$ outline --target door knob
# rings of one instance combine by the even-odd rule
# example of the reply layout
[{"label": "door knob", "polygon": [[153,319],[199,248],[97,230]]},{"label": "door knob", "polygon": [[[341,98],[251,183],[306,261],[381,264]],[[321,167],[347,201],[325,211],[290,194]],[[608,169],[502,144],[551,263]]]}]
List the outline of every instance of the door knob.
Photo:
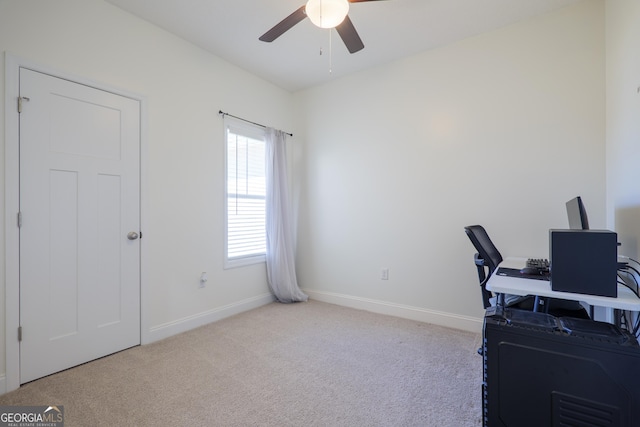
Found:
[{"label": "door knob", "polygon": [[138,239],[139,235],[137,232],[132,231],[127,234],[127,238],[130,240],[134,240]]}]

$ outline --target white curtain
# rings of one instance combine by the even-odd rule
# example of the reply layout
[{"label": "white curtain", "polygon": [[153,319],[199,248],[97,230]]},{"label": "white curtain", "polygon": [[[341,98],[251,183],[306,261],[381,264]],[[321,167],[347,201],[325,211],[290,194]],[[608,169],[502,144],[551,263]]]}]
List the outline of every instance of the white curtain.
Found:
[{"label": "white curtain", "polygon": [[271,290],[279,302],[287,303],[307,301],[308,296],[301,291],[297,283],[294,259],[294,245],[292,216],[289,202],[288,189],[285,133],[268,127],[266,133],[266,233],[266,261],[268,282]]}]

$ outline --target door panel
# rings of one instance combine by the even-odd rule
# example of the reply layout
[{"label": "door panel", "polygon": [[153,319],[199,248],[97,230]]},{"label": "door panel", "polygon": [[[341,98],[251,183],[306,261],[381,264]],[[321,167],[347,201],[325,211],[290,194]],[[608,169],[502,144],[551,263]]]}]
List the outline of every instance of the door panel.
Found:
[{"label": "door panel", "polygon": [[[77,193],[78,179],[78,173],[71,171],[50,170],[50,201],[49,223],[56,225],[50,229],[49,246],[49,296],[51,308],[62,308],[55,311],[55,317],[48,313],[49,339],[55,340],[78,332],[77,314],[78,308],[78,282],[76,273],[78,269],[77,221],[78,201]],[[23,257],[28,258],[28,254],[22,251]],[[29,216],[29,222],[35,219]],[[47,267],[42,265],[43,270]]]},{"label": "door panel", "polygon": [[20,117],[20,210],[22,214],[20,233],[20,322],[23,332],[20,347],[21,383],[35,379],[135,345],[140,344],[140,240],[127,240],[127,232],[140,230],[139,158],[140,146],[140,108],[139,101],[27,69],[20,69],[20,95],[26,97]]}]

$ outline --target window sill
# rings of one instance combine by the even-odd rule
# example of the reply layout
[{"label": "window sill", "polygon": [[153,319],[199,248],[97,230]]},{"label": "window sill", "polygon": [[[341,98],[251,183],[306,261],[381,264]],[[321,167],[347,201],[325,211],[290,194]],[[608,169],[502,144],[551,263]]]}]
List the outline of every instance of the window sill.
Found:
[{"label": "window sill", "polygon": [[224,269],[230,269],[242,267],[266,262],[265,254],[255,256],[245,257],[230,259],[226,259],[224,263]]}]

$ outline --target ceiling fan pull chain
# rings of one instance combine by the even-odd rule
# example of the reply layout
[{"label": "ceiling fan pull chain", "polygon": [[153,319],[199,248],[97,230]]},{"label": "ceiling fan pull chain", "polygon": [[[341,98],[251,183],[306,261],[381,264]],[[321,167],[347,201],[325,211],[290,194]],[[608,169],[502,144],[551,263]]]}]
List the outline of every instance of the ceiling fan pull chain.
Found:
[{"label": "ceiling fan pull chain", "polygon": [[333,73],[332,72],[332,33],[331,29],[327,30],[329,31],[329,74]]}]

